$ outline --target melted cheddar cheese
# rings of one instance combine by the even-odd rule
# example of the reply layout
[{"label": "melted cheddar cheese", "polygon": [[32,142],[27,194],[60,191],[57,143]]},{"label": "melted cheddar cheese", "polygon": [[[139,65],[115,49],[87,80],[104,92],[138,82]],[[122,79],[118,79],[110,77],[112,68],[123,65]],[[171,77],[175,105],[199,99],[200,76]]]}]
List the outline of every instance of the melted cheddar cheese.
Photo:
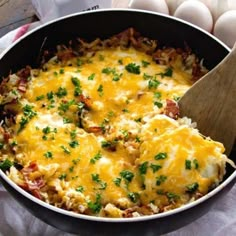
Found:
[{"label": "melted cheddar cheese", "polygon": [[[175,208],[187,203],[206,193],[222,179],[225,163],[224,148],[222,144],[201,136],[198,131],[186,123],[184,119],[175,120],[163,114],[167,99],[175,100],[182,96],[191,85],[191,74],[183,70],[176,59],[176,66],[171,68],[165,65],[159,65],[153,61],[152,57],[131,47],[127,49],[115,48],[117,49],[104,49],[97,52],[93,55],[72,58],[65,63],[58,62],[55,58],[50,60],[41,70],[32,70],[32,75],[25,94],[21,99],[22,110],[16,115],[16,121],[13,129],[15,134],[11,141],[16,144],[15,159],[20,165],[26,167],[33,163],[37,163],[38,169],[27,174],[27,180],[34,184],[41,177],[45,183],[40,189],[40,195],[43,200],[53,205],[86,214],[110,217],[124,217],[127,210],[131,209],[132,216],[156,213]],[[15,167],[12,166],[9,173],[10,178],[17,182],[26,176],[18,172],[19,177],[15,177]]]}]

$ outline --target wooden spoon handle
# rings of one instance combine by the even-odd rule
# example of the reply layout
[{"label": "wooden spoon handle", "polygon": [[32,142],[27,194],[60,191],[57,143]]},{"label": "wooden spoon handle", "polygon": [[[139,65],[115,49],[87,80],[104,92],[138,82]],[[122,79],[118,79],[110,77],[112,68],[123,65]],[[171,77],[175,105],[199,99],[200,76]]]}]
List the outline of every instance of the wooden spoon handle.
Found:
[{"label": "wooden spoon handle", "polygon": [[235,141],[236,135],[236,44],[230,54],[217,66],[196,83],[193,87],[189,89],[179,102],[180,112],[181,116],[186,116],[192,118],[193,121],[197,122],[197,126],[201,133],[223,143],[226,149],[226,154],[229,154]]}]

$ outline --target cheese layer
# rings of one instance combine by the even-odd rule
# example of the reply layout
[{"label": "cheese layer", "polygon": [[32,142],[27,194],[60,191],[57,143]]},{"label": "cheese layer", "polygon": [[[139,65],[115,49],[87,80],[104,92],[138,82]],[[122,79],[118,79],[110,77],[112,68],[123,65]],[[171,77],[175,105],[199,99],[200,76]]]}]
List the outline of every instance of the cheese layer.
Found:
[{"label": "cheese layer", "polygon": [[[33,74],[24,97],[21,101],[23,110],[16,116],[15,135],[14,141],[17,143],[16,160],[25,167],[36,161],[39,170],[31,173],[29,177],[32,182],[42,176],[47,186],[41,189],[41,194],[45,200],[51,204],[78,212],[113,217],[121,217],[125,210],[134,207],[151,206],[154,212],[163,211],[168,208],[174,208],[189,202],[196,192],[203,195],[212,187],[220,182],[219,170],[224,169],[225,158],[223,145],[201,136],[197,130],[182,122],[171,119],[163,114],[167,99],[176,100],[183,95],[191,85],[191,75],[178,66],[172,68],[154,63],[151,57],[132,48],[126,50],[118,48],[99,51],[92,57],[86,56],[72,59],[65,64],[52,60],[47,64],[45,69]],[[27,117],[27,123],[22,126],[22,120]],[[31,115],[26,113],[27,105]]]}]

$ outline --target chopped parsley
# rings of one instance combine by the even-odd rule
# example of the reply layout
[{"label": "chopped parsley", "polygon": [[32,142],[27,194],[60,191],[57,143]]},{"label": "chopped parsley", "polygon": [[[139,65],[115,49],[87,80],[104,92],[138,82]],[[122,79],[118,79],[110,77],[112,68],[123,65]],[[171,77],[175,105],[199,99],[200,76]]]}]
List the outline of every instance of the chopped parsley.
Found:
[{"label": "chopped parsley", "polygon": [[77,131],[76,130],[72,130],[70,133],[70,135],[71,139],[75,139],[77,134]]},{"label": "chopped parsley", "polygon": [[59,146],[61,147],[64,152],[64,153],[69,154],[70,154],[70,150],[66,147],[63,145]]},{"label": "chopped parsley", "polygon": [[82,192],[81,193],[84,191],[84,187],[82,186],[80,186],[76,188],[77,193],[78,192]]},{"label": "chopped parsley", "polygon": [[143,163],[139,166],[139,172],[142,176],[143,175],[147,173],[148,165],[148,161],[147,161]]},{"label": "chopped parsley", "polygon": [[173,100],[177,102],[179,101],[181,97],[179,96],[175,96],[174,95]]},{"label": "chopped parsley", "polygon": [[138,123],[138,122],[142,122],[142,117],[140,117],[133,120]]},{"label": "chopped parsley", "polygon": [[43,127],[42,132],[45,134],[49,134],[51,132],[51,128],[48,126],[44,128]]},{"label": "chopped parsley", "polygon": [[63,117],[63,124],[67,124],[72,123],[72,120],[66,117]]},{"label": "chopped parsley", "polygon": [[157,155],[155,155],[154,159],[157,160],[161,160],[167,158],[167,153],[163,152],[158,153]]},{"label": "chopped parsley", "polygon": [[159,186],[164,182],[165,182],[165,181],[167,178],[167,176],[161,175],[159,176],[157,176],[156,179],[156,185]]},{"label": "chopped parsley", "polygon": [[64,172],[63,174],[61,174],[58,178],[61,180],[65,180],[67,176],[66,172],[65,174]]},{"label": "chopped parsley", "polygon": [[120,65],[123,65],[123,63],[122,59],[119,59],[118,62]]},{"label": "chopped parsley", "polygon": [[101,200],[101,196],[100,194],[96,194],[96,198],[95,202],[89,201],[88,204],[88,208],[94,213],[99,213],[102,207]]},{"label": "chopped parsley", "polygon": [[31,119],[38,114],[34,111],[33,110],[33,106],[27,104],[27,106],[26,104],[23,108],[23,112],[24,116],[29,117],[27,118]]},{"label": "chopped parsley", "polygon": [[97,90],[99,94],[100,97],[103,96],[103,85],[100,84]]},{"label": "chopped parsley", "polygon": [[128,183],[130,183],[132,180],[134,176],[134,174],[130,171],[128,170],[124,170],[120,172],[120,176]]},{"label": "chopped parsley", "polygon": [[150,167],[152,169],[153,173],[157,172],[158,170],[162,168],[162,166],[161,165],[151,164]]},{"label": "chopped parsley", "polygon": [[196,182],[191,184],[190,184],[186,186],[186,192],[190,193],[194,193],[198,190],[199,186],[200,185]]},{"label": "chopped parsley", "polygon": [[195,159],[193,160],[194,168],[197,169],[199,168],[199,164],[197,159]]},{"label": "chopped parsley", "polygon": [[77,164],[80,160],[80,158],[76,158],[78,159],[73,159],[72,161],[74,165],[78,165]]},{"label": "chopped parsley", "polygon": [[20,122],[19,121],[20,127],[18,130],[18,132],[19,132],[24,129],[26,125],[29,121],[29,119],[23,116],[22,115]]},{"label": "chopped parsley", "polygon": [[158,108],[162,108],[163,106],[163,104],[159,101],[154,101],[154,105],[158,107]]},{"label": "chopped parsley", "polygon": [[96,162],[97,161],[102,158],[102,155],[100,151],[94,156],[94,157],[90,159],[90,163],[95,164]]},{"label": "chopped parsley", "polygon": [[0,162],[0,169],[5,172],[5,171],[9,170],[12,165],[13,167],[13,162],[8,159],[3,160],[5,161]]},{"label": "chopped parsley", "polygon": [[149,63],[151,62],[149,62],[142,60],[141,62],[143,67],[145,68],[146,67],[151,64]]},{"label": "chopped parsley", "polygon": [[160,81],[155,78],[153,78],[149,80],[148,83],[148,88],[151,89],[155,89],[162,83]]},{"label": "chopped parsley", "polygon": [[129,110],[125,108],[121,110],[123,111],[121,112],[128,113],[129,111]]},{"label": "chopped parsley", "polygon": [[112,75],[113,76],[112,80],[115,81],[119,81],[122,75],[122,73],[120,74],[118,74],[115,68],[107,67],[102,69],[102,73],[109,75]]},{"label": "chopped parsley", "polygon": [[79,145],[78,141],[74,140],[70,142],[69,143],[70,147],[75,148],[78,146],[79,146]]},{"label": "chopped parsley", "polygon": [[60,74],[64,74],[64,68],[60,68],[59,72]]},{"label": "chopped parsley", "polygon": [[162,95],[161,92],[154,92],[154,98],[159,99],[160,99]]},{"label": "chopped parsley", "polygon": [[80,80],[76,77],[71,77],[71,80],[74,86],[80,86]]},{"label": "chopped parsley", "polygon": [[129,131],[127,130],[121,130],[122,135],[123,134],[125,140],[126,138],[126,141],[129,137]]},{"label": "chopped parsley", "polygon": [[79,57],[77,60],[77,66],[80,66],[84,64],[84,63]]},{"label": "chopped parsley", "polygon": [[71,100],[66,102],[65,101],[61,102],[58,108],[58,110],[65,112],[69,110],[70,106],[75,105],[75,100]]},{"label": "chopped parsley", "polygon": [[77,77],[71,77],[71,80],[74,86],[75,86],[74,95],[74,96],[78,96],[82,94],[82,90],[81,86],[80,81]]},{"label": "chopped parsley", "polygon": [[102,142],[101,140],[101,147],[104,148],[108,148],[112,146],[112,142],[110,141],[103,140]]},{"label": "chopped parsley", "polygon": [[129,193],[128,194],[128,198],[134,203],[135,203],[139,200],[140,196],[139,193],[135,192],[131,192]]},{"label": "chopped parsley", "polygon": [[142,73],[140,71],[140,66],[134,63],[130,63],[126,65],[125,68],[129,73],[138,74]]},{"label": "chopped parsley", "polygon": [[138,143],[142,142],[141,141],[140,137],[138,136],[135,137],[135,142]]},{"label": "chopped parsley", "polygon": [[154,79],[153,78],[153,76],[146,73],[144,73],[143,76],[144,80]]},{"label": "chopped parsley", "polygon": [[53,157],[53,156],[52,152],[48,151],[45,153],[44,152],[44,156],[48,159],[52,159]]},{"label": "chopped parsley", "polygon": [[100,181],[99,174],[91,174],[92,180],[95,182],[99,183]]},{"label": "chopped parsley", "polygon": [[17,141],[15,140],[13,140],[10,144],[12,147],[17,146]]},{"label": "chopped parsley", "polygon": [[165,72],[160,73],[156,74],[159,75],[163,78],[164,77],[172,77],[173,72],[172,68],[168,67],[169,68],[165,69]]},{"label": "chopped parsley", "polygon": [[107,67],[102,69],[102,73],[109,75],[110,74],[115,74],[116,72],[115,68]]},{"label": "chopped parsley", "polygon": [[99,174],[92,174],[91,176],[93,181],[99,184],[101,186],[97,189],[100,190],[105,190],[107,186],[107,183],[101,180],[99,176]]},{"label": "chopped parsley", "polygon": [[47,99],[52,102],[55,102],[53,101],[54,95],[55,94],[51,91],[52,92],[48,92],[47,95]]},{"label": "chopped parsley", "polygon": [[91,74],[88,78],[88,80],[94,80],[95,76],[95,73]]},{"label": "chopped parsley", "polygon": [[119,187],[121,183],[121,181],[122,179],[118,177],[113,180],[113,181],[115,185]]},{"label": "chopped parsley", "polygon": [[31,119],[38,114],[33,110],[33,106],[27,104],[27,106],[26,104],[23,108],[23,112],[24,116],[22,116],[20,121],[19,124],[20,126],[17,132],[18,132],[18,133],[24,129],[26,125],[29,121]]},{"label": "chopped parsley", "polygon": [[117,75],[119,74],[115,74],[112,80],[116,82],[119,81],[122,75],[123,74]]},{"label": "chopped parsley", "polygon": [[45,95],[41,95],[36,97],[36,101],[39,101],[44,99],[45,97]]},{"label": "chopped parsley", "polygon": [[57,92],[55,93],[58,98],[61,98],[67,95],[67,91],[66,88],[60,87],[59,87]]},{"label": "chopped parsley", "polygon": [[169,201],[172,202],[177,200],[181,197],[180,196],[176,194],[171,192],[167,192],[166,195]]},{"label": "chopped parsley", "polygon": [[191,170],[191,160],[185,160],[185,169],[190,170]]}]

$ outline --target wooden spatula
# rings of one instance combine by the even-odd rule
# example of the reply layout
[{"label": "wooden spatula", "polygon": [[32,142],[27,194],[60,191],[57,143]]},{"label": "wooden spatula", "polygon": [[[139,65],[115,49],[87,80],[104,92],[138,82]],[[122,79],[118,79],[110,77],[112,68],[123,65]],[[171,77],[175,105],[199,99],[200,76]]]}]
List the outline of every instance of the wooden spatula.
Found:
[{"label": "wooden spatula", "polygon": [[197,122],[197,127],[202,134],[215,140],[223,143],[226,149],[226,155],[230,154],[236,138],[236,43],[231,52],[225,57],[223,61],[210,71],[191,87],[179,101],[180,115],[190,117],[193,122]]}]

